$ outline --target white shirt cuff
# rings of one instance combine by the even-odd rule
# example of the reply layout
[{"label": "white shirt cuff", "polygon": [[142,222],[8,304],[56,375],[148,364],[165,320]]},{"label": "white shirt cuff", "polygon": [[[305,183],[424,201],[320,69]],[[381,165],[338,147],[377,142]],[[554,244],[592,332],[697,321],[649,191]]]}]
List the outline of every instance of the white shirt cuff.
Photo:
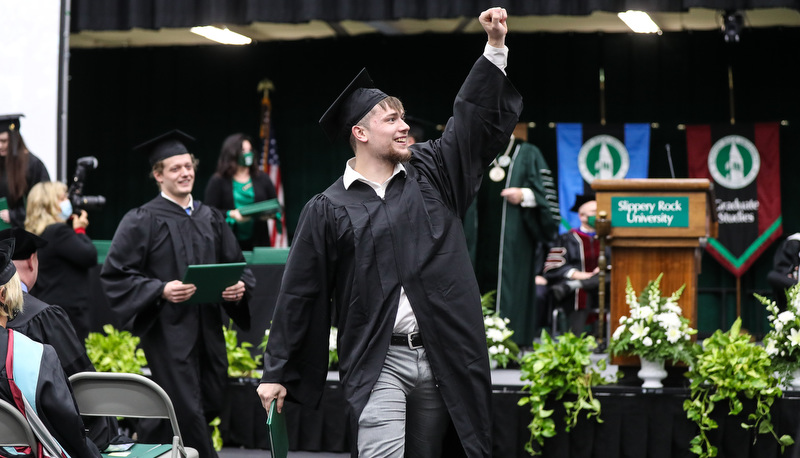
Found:
[{"label": "white shirt cuff", "polygon": [[523,195],[523,199],[520,204],[521,207],[526,207],[530,208],[538,206],[533,192],[530,188],[520,188]]},{"label": "white shirt cuff", "polygon": [[484,50],[484,56],[491,62],[496,66],[506,75],[505,69],[507,65],[508,51],[507,45],[502,48],[497,48],[490,45],[487,43]]}]

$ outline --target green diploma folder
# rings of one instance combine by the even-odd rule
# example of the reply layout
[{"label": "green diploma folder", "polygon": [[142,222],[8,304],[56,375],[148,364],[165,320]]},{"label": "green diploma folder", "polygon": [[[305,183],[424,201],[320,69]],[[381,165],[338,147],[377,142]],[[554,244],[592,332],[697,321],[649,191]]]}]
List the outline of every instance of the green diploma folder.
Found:
[{"label": "green diploma folder", "polygon": [[242,216],[267,215],[271,215],[280,211],[281,207],[276,198],[268,200],[257,202],[239,207],[237,209]]},{"label": "green diploma folder", "polygon": [[[0,210],[8,210],[8,207],[7,198],[3,197],[1,198],[0,199]],[[0,220],[0,230],[3,230],[11,227],[9,223],[5,223],[4,221]]]},{"label": "green diploma folder", "polygon": [[274,399],[271,404],[267,420],[267,424],[269,432],[269,438],[271,454],[272,458],[287,458],[288,454],[288,435],[285,420],[285,413],[277,413],[277,403]]},{"label": "green diploma folder", "polygon": [[193,265],[189,265],[182,280],[183,284],[193,284],[198,288],[190,299],[181,304],[215,303],[222,302],[222,293],[226,288],[235,284],[240,280],[246,262],[234,263]]}]

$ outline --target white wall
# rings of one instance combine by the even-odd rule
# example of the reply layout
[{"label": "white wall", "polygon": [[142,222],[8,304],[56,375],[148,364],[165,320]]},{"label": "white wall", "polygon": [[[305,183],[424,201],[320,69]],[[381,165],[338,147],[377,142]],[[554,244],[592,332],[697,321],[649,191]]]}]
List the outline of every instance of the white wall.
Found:
[{"label": "white wall", "polygon": [[57,178],[57,152],[59,43],[61,0],[0,0],[0,86],[0,114],[24,113],[25,117],[21,121],[21,133],[29,149],[44,162],[53,181]]}]

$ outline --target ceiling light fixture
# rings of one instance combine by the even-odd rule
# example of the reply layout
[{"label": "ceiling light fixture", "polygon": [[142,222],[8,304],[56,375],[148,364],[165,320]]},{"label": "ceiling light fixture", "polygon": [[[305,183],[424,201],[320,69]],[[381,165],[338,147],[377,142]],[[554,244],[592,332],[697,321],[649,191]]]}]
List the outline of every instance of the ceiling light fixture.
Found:
[{"label": "ceiling light fixture", "polygon": [[248,37],[232,31],[227,28],[222,29],[212,26],[199,26],[190,28],[191,32],[204,37],[208,39],[219,43],[233,45],[244,45],[252,43],[252,39]]},{"label": "ceiling light fixture", "polygon": [[660,35],[663,34],[659,27],[650,17],[646,12],[640,11],[629,10],[627,11],[618,13],[618,17],[633,31],[637,33],[656,33]]}]

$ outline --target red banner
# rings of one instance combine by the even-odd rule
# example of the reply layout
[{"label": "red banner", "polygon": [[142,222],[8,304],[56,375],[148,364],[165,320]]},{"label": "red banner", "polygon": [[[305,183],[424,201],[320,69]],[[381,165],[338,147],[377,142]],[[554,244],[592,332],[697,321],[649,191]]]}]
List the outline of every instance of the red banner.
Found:
[{"label": "red banner", "polygon": [[780,148],[778,123],[758,123],[742,125],[700,125],[688,126],[686,130],[689,176],[693,178],[707,178],[714,183],[719,232],[718,237],[709,239],[706,250],[736,277],[740,277],[769,245],[782,234],[781,198],[780,191]]}]

